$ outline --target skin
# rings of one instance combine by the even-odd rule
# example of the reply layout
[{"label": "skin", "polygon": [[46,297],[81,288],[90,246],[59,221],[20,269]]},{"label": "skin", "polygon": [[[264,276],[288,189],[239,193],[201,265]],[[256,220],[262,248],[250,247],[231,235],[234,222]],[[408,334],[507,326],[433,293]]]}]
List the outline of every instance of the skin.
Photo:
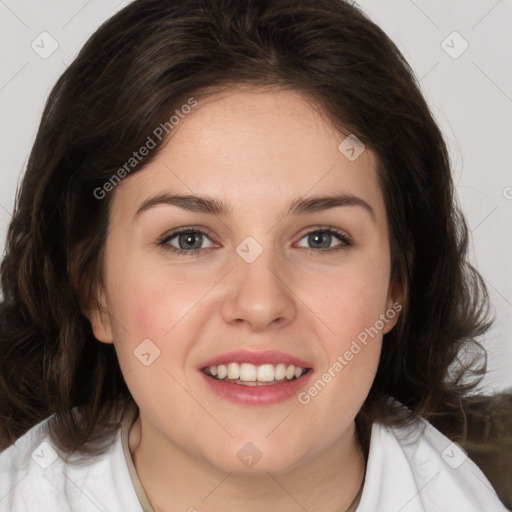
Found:
[{"label": "skin", "polygon": [[[301,404],[295,396],[276,404],[262,406],[235,404],[211,392],[196,368],[208,359],[234,349],[278,349],[311,362],[315,374],[312,383],[331,367],[365,328],[369,328],[401,297],[399,287],[391,282],[388,225],[383,195],[377,180],[376,157],[368,148],[352,162],[337,149],[346,136],[336,131],[315,106],[297,91],[238,89],[205,97],[173,130],[165,148],[145,169],[125,179],[114,192],[104,263],[104,288],[97,289],[102,308],[87,310],[97,340],[114,344],[123,374],[141,413],[130,432],[130,449],[139,478],[155,510],[254,511],[345,511],[357,494],[364,476],[364,461],[355,430],[354,419],[366,397],[376,373],[383,334],[394,328],[398,314],[307,404]],[[209,195],[232,205],[232,218],[193,212],[163,203],[135,216],[143,200],[163,192]],[[317,212],[286,216],[290,202],[299,196],[330,195],[341,192],[353,194],[371,205],[375,219],[361,206],[344,206]],[[209,233],[196,243],[205,250],[197,257],[176,254],[157,244],[162,236],[181,226],[191,226]],[[323,227],[339,228],[351,236],[354,245],[339,251],[326,250],[342,244],[335,236],[316,245],[307,234]],[[254,262],[248,264],[235,250],[248,235],[254,238],[264,250]],[[147,338],[160,349],[160,356],[146,367],[133,352]],[[252,468],[244,467],[236,453],[249,441],[263,454]],[[179,248],[179,236],[167,242]]]}]

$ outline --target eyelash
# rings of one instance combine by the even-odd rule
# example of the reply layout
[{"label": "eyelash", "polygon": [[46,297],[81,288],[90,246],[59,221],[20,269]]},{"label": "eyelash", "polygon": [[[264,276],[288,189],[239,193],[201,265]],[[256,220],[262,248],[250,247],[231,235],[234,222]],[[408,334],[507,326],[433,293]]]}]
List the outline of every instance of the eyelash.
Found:
[{"label": "eyelash", "polygon": [[[185,255],[189,257],[195,257],[199,256],[205,251],[209,250],[211,248],[195,249],[187,250],[174,247],[169,245],[169,241],[178,235],[183,234],[194,234],[198,233],[207,237],[210,238],[206,232],[202,230],[189,227],[185,227],[174,231],[169,234],[165,234],[158,242],[158,246],[160,246],[165,250],[171,251],[176,254]],[[320,227],[302,234],[299,240],[313,233],[327,233],[336,236],[342,243],[332,248],[326,249],[305,248],[314,256],[324,253],[332,253],[337,251],[346,250],[352,247],[352,239],[344,232],[335,228],[325,227]]]}]

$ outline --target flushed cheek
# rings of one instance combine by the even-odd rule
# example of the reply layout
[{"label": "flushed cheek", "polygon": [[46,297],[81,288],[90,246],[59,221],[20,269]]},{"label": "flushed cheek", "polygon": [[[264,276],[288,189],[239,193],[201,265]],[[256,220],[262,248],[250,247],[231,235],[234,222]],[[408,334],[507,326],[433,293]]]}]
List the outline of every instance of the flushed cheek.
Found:
[{"label": "flushed cheek", "polygon": [[155,322],[154,316],[156,312],[155,304],[151,302],[155,298],[152,294],[150,297],[138,296],[135,302],[133,303],[131,308],[133,313],[132,313],[134,332],[142,336],[148,336],[154,332]]},{"label": "flushed cheek", "polygon": [[126,299],[120,298],[121,307],[113,313],[123,324],[123,328],[117,328],[118,353],[127,368],[135,366],[139,369],[138,356],[144,365],[144,354],[150,352],[149,361],[152,367],[160,367],[165,368],[178,378],[183,379],[183,372],[188,352],[191,348],[194,340],[199,339],[202,322],[197,321],[198,299],[205,295],[208,289],[204,283],[193,286],[193,282],[189,281],[189,286],[182,285],[177,279],[170,285],[166,285],[167,281],[161,279],[158,285],[144,280],[136,281],[132,279],[131,288],[125,288],[123,295]]},{"label": "flushed cheek", "polygon": [[118,302],[121,306],[122,314],[132,329],[128,329],[142,336],[151,334],[161,336],[169,332],[171,328],[193,311],[194,306],[205,292],[205,283],[198,283],[195,287],[193,279],[185,279],[183,274],[164,272],[146,272],[138,267],[130,270],[131,279],[126,279],[123,287],[119,289]]}]

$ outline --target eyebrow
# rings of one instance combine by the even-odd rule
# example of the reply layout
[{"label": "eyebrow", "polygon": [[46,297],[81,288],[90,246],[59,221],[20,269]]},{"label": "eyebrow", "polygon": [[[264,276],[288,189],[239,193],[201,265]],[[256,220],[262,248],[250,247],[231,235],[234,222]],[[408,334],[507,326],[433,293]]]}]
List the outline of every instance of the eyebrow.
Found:
[{"label": "eyebrow", "polygon": [[[147,198],[140,206],[135,214],[135,217],[152,208],[161,204],[176,206],[185,210],[194,212],[227,217],[232,217],[232,206],[209,196],[174,194],[162,193],[157,195]],[[294,215],[317,212],[339,207],[356,206],[361,207],[369,213],[374,223],[376,219],[374,210],[367,202],[360,198],[351,194],[345,193],[325,196],[312,196],[307,198],[299,197],[293,200],[290,205],[286,215]]]}]

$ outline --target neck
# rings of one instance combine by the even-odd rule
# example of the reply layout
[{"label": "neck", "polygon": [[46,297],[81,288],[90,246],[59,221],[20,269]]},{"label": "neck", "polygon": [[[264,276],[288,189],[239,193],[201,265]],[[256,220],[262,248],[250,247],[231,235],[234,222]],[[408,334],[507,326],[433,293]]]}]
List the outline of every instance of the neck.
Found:
[{"label": "neck", "polygon": [[129,433],[129,447],[139,479],[155,512],[167,512],[173,510],[209,510],[238,511],[242,509],[252,512],[264,512],[277,509],[283,512],[295,511],[301,508],[313,512],[346,512],[358,494],[364,480],[365,458],[359,442],[354,423],[323,453],[285,473],[260,475],[226,473],[208,462],[197,458],[184,451],[180,447],[157,435],[139,415]]}]

